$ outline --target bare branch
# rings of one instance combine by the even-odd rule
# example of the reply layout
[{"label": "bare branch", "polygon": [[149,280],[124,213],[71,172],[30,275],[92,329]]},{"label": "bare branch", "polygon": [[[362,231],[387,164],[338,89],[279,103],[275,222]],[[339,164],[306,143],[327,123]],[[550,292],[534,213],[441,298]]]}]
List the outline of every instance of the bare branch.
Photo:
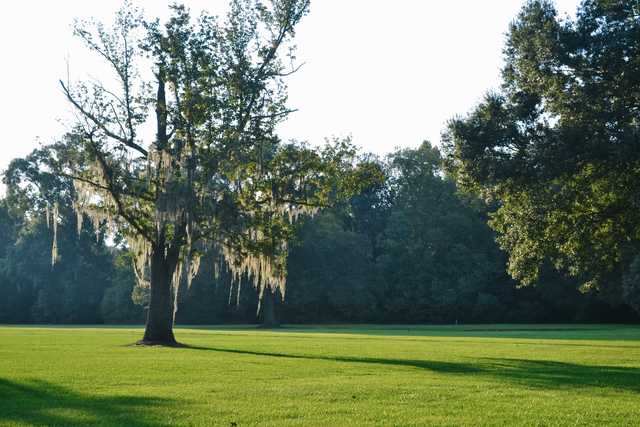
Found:
[{"label": "bare branch", "polygon": [[296,112],[299,110],[297,109],[287,109],[280,112],[270,114],[253,116],[252,118],[253,120],[257,120],[271,118],[275,118],[287,115],[291,113]]},{"label": "bare branch", "polygon": [[126,133],[118,115],[112,102],[110,102],[109,105],[111,108],[115,118],[119,126],[122,133],[125,134],[127,134]]},{"label": "bare branch", "polygon": [[295,73],[301,69],[305,64],[306,63],[301,63],[290,71],[283,73],[273,73],[270,75],[277,77],[287,77],[294,74]]},{"label": "bare branch", "polygon": [[116,134],[107,128],[107,126],[103,123],[94,115],[88,111],[74,99],[69,90],[60,79],[60,84],[66,97],[82,115],[91,121],[109,137],[137,151],[145,157],[149,154],[144,148],[134,142],[132,138],[125,138]]},{"label": "bare branch", "polygon": [[[254,83],[262,80],[265,76],[265,71],[267,67],[275,57],[277,51],[282,44],[287,34],[293,29],[293,25],[300,19],[309,6],[310,1],[307,0],[297,12],[290,10],[291,14],[287,17],[286,24],[281,27],[279,32],[267,54],[258,69],[254,78]],[[254,93],[249,101],[247,106],[241,116],[241,119],[238,127],[240,131],[243,131],[249,119],[250,114],[257,99],[256,93]]]}]

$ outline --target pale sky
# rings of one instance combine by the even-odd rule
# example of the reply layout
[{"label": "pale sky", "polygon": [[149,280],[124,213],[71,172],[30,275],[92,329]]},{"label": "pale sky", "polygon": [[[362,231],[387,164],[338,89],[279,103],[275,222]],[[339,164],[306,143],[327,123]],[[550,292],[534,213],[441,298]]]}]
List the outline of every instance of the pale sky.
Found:
[{"label": "pale sky", "polygon": [[[487,90],[498,87],[505,31],[525,0],[313,0],[310,13],[299,26],[296,39],[299,61],[306,63],[298,73],[289,78],[289,106],[298,109],[279,130],[282,137],[321,143],[325,137],[351,135],[355,144],[367,151],[384,154],[396,147],[415,147],[425,138],[437,144],[447,120],[470,110]],[[11,159],[25,155],[38,145],[38,141],[50,142],[63,133],[70,118],[69,109],[59,89],[58,79],[67,77],[67,57],[72,75],[84,76],[91,71],[91,64],[70,30],[73,19],[94,17],[108,23],[123,1],[111,0],[22,0],[3,3],[0,19],[0,50],[3,59],[0,68],[0,127],[1,131],[0,170],[4,170]],[[228,0],[184,0],[196,16],[203,8],[215,14],[223,10]],[[133,0],[146,11],[147,17],[166,16],[170,2],[157,0]],[[556,0],[557,7],[561,14],[573,15],[580,0]]]}]

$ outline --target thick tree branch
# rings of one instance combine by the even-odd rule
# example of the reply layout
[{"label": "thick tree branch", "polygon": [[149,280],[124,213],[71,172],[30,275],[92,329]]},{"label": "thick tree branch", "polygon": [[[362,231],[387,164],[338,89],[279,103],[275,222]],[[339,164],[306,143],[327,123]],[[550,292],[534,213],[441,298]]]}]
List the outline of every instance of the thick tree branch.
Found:
[{"label": "thick tree branch", "polygon": [[146,238],[151,242],[155,242],[152,234],[140,224],[138,220],[126,210],[121,199],[119,189],[116,188],[113,178],[112,172],[104,157],[103,153],[92,143],[91,144],[93,151],[102,169],[105,176],[105,181],[107,184],[107,189],[115,201],[118,214],[124,219],[135,229],[137,233]]},{"label": "thick tree branch", "polygon": [[[111,194],[111,190],[109,187],[105,186],[83,177],[62,172],[58,172],[58,175],[71,179],[80,181],[88,184],[98,189],[107,191]],[[126,190],[122,189],[120,192],[125,195],[141,199],[152,202],[154,200],[147,195]]]}]

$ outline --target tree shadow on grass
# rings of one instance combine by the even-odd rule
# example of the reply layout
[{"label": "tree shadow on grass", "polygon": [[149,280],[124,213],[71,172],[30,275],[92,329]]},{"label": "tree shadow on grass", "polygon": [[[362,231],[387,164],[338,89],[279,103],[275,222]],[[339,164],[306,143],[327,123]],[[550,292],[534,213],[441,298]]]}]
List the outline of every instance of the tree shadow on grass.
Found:
[{"label": "tree shadow on grass", "polygon": [[16,382],[0,378],[0,424],[11,423],[22,423],[41,426],[96,425],[117,426],[169,426],[168,422],[163,424],[160,418],[152,418],[154,414],[153,408],[170,403],[170,399],[135,396],[94,396],[77,393],[64,387],[40,380],[33,380],[22,382]]},{"label": "tree shadow on grass", "polygon": [[484,373],[495,377],[506,378],[514,382],[527,386],[551,389],[574,388],[607,388],[622,391],[631,391],[640,394],[640,368],[633,367],[598,365],[586,365],[546,360],[539,360],[504,358],[482,358],[480,364]]},{"label": "tree shadow on grass", "polygon": [[[516,325],[462,325],[458,326],[448,325],[320,325],[291,325],[283,324],[279,330],[260,330],[251,325],[181,325],[180,328],[188,329],[191,333],[198,330],[213,332],[248,331],[255,332],[259,330],[262,336],[279,336],[283,333],[294,333],[296,339],[317,339],[317,335],[332,335],[332,339],[346,340],[359,339],[374,339],[396,337],[404,340],[421,339],[447,338],[447,342],[455,342],[452,338],[466,339],[477,338],[490,339],[530,339],[550,341],[607,341],[611,340],[633,342],[640,338],[640,329],[635,325]],[[575,345],[589,347],[622,347],[620,343],[605,345],[590,343],[569,344],[565,343],[558,344],[546,342],[543,345]],[[638,345],[628,345],[634,347]]]},{"label": "tree shadow on grass", "polygon": [[281,353],[251,351],[247,350],[229,349],[194,346],[188,346],[189,349],[213,351],[246,355],[263,356],[292,359],[323,360],[328,361],[354,363],[362,363],[377,364],[419,368],[441,372],[460,373],[472,373],[480,371],[476,366],[442,361],[436,361],[405,359],[372,358],[364,357],[338,356],[327,356],[301,355]]},{"label": "tree shadow on grass", "polygon": [[202,347],[189,347],[193,349],[257,356],[328,361],[352,363],[360,363],[423,369],[438,373],[457,375],[472,375],[480,378],[507,380],[523,386],[547,389],[590,388],[603,388],[640,393],[640,368],[594,365],[585,365],[544,360],[497,358],[480,358],[470,363],[427,360],[382,358],[342,356],[301,355],[282,353],[264,352],[234,349]]}]

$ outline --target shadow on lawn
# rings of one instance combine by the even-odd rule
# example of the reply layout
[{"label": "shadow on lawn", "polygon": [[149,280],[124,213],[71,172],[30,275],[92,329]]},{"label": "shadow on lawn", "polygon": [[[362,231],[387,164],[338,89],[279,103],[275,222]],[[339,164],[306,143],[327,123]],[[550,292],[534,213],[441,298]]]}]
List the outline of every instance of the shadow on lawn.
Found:
[{"label": "shadow on lawn", "polygon": [[475,362],[468,363],[410,359],[373,358],[367,357],[303,355],[205,347],[189,347],[193,349],[259,356],[355,363],[360,363],[417,368],[445,374],[465,374],[502,380],[508,380],[524,386],[548,389],[578,388],[582,387],[593,388],[609,388],[624,391],[630,391],[640,393],[640,368],[591,365],[584,365],[553,361],[503,358],[482,358]]},{"label": "shadow on lawn", "polygon": [[577,388],[585,387],[590,388],[608,388],[623,391],[629,391],[640,393],[640,368],[617,366],[595,365],[585,365],[545,360],[538,360],[503,358],[482,358],[480,364],[485,374],[500,378],[505,378],[523,385],[550,389]]},{"label": "shadow on lawn", "polygon": [[111,425],[134,426],[155,426],[170,425],[157,419],[150,419],[149,415],[155,413],[149,408],[169,403],[170,399],[153,398],[137,396],[94,396],[77,393],[61,386],[39,380],[33,380],[26,382],[16,382],[0,378],[0,424],[11,423],[22,423],[45,426],[58,425]]}]

